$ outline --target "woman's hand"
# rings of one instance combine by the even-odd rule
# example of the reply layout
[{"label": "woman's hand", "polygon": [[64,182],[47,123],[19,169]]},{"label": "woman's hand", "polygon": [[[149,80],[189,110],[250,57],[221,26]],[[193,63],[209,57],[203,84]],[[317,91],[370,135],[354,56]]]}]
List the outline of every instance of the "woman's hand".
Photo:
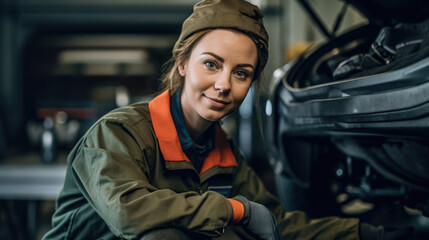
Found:
[{"label": "woman's hand", "polygon": [[277,222],[273,214],[264,206],[258,203],[250,201],[246,198],[240,195],[232,198],[242,203],[244,207],[244,215],[242,219],[238,224],[242,224],[243,228],[247,230],[252,234],[257,236],[258,239],[271,240],[280,240],[281,238],[280,232],[278,228]]}]

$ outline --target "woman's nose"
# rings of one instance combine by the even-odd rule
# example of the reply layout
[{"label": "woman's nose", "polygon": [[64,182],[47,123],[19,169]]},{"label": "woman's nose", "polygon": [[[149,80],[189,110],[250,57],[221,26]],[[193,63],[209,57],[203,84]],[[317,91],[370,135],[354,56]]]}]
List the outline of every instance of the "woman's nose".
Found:
[{"label": "woman's nose", "polygon": [[231,89],[230,74],[224,73],[217,78],[215,83],[214,86],[215,90],[216,90],[222,93],[226,93],[230,91]]}]

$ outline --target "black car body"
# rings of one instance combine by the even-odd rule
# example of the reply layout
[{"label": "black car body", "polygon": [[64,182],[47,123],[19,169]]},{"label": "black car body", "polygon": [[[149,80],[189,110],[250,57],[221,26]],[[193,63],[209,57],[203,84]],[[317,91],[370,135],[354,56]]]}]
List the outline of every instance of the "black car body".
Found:
[{"label": "black car body", "polygon": [[[313,47],[277,70],[272,81],[272,96],[273,112],[271,116],[272,128],[271,138],[274,146],[273,163],[278,193],[288,210],[305,210],[310,216],[317,217],[331,215],[356,216],[368,222],[396,227],[410,224],[416,228],[416,239],[429,239],[429,10],[429,1],[419,1],[346,0],[344,4],[352,4],[368,18],[369,23],[337,36],[326,32],[328,40],[321,44]],[[379,55],[374,64],[365,67],[364,58],[371,60],[375,53]],[[354,211],[356,200],[366,204],[365,210]],[[309,10],[306,1],[300,1]]]}]

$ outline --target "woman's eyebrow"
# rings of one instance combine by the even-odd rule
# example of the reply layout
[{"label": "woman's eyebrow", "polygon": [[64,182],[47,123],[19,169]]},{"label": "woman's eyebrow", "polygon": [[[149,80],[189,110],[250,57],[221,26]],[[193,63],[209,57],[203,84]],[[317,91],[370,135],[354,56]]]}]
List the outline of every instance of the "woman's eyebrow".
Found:
[{"label": "woman's eyebrow", "polygon": [[215,58],[223,63],[224,61],[225,60],[221,57],[213,53],[209,52],[205,52],[201,53],[201,55],[206,54],[213,56]]},{"label": "woman's eyebrow", "polygon": [[[206,54],[210,55],[218,60],[223,63],[224,61],[225,60],[221,57],[213,53],[209,52],[204,52],[200,54],[202,55]],[[245,63],[243,64],[238,64],[237,67],[252,67],[250,68],[254,69],[254,66],[250,64],[245,64]]]},{"label": "woman's eyebrow", "polygon": [[250,64],[238,64],[237,67],[249,67],[253,69],[254,69],[254,66]]}]

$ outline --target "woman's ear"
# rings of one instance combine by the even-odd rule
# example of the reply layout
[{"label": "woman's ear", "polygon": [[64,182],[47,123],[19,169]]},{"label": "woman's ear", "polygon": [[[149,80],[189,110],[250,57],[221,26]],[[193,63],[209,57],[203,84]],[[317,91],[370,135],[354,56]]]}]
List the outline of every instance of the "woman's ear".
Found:
[{"label": "woman's ear", "polygon": [[186,61],[180,61],[179,65],[178,63],[178,68],[179,74],[183,77],[187,76],[186,75]]}]

